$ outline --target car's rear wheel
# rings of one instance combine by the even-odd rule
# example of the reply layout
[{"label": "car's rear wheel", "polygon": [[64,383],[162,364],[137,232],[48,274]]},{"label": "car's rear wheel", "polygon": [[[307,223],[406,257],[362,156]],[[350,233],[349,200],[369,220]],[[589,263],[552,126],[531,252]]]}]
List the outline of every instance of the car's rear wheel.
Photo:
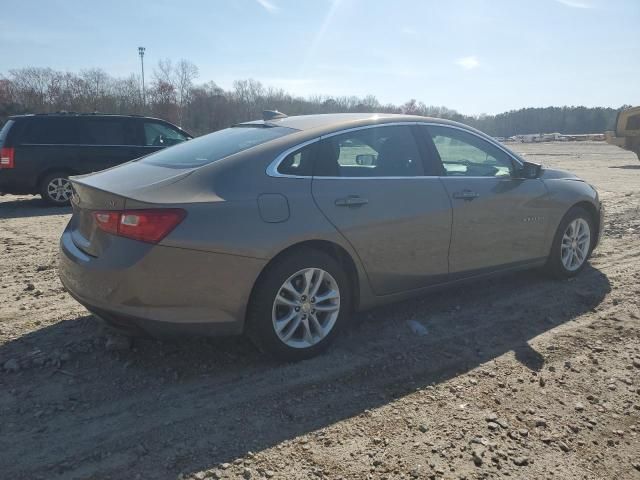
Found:
[{"label": "car's rear wheel", "polygon": [[547,270],[557,277],[566,278],[577,275],[586,265],[592,250],[595,232],[592,218],[588,211],[581,207],[574,207],[569,210],[560,223],[555,235],[550,255],[547,264]]},{"label": "car's rear wheel", "polygon": [[351,306],[351,294],[348,278],[341,266],[334,258],[323,252],[312,249],[300,249],[277,260],[263,275],[255,287],[247,314],[247,334],[257,346],[280,359],[294,361],[311,357],[325,350],[334,338],[350,312]]},{"label": "car's rear wheel", "polygon": [[61,206],[68,205],[70,202],[72,194],[71,184],[68,178],[68,174],[64,172],[55,172],[45,176],[40,183],[40,193],[42,198],[50,205]]}]

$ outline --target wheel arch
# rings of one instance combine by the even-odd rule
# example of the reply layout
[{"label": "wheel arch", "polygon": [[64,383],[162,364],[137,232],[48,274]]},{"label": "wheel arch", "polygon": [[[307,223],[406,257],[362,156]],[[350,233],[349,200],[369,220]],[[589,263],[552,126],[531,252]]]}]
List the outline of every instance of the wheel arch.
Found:
[{"label": "wheel arch", "polygon": [[585,209],[591,216],[591,220],[596,228],[598,225],[598,211],[594,204],[585,200],[583,200],[571,206],[567,211],[567,212],[573,208],[579,207]]},{"label": "wheel arch", "polygon": [[[594,238],[596,239],[600,238],[600,217],[599,219],[600,214],[598,210],[595,205],[591,202],[584,200],[572,205],[567,211],[577,207],[585,209],[591,216],[592,224],[594,228]],[[591,246],[592,251],[596,246],[596,242],[593,242]]]},{"label": "wheel arch", "polygon": [[587,211],[587,212],[591,218],[591,222],[596,232],[596,239],[591,246],[591,251],[595,249],[600,240],[601,234],[602,236],[600,221],[600,217],[598,209],[594,204],[594,203],[588,200],[581,200],[572,204],[571,203],[558,220],[558,222],[553,231],[553,235],[549,244],[549,256],[551,253],[551,249],[553,246],[553,242],[562,222],[562,221],[573,208],[582,208]]},{"label": "wheel arch", "polygon": [[320,251],[329,255],[338,261],[343,267],[349,279],[351,286],[352,306],[353,310],[357,310],[360,302],[360,277],[357,267],[353,258],[345,248],[334,242],[327,240],[314,239],[302,241],[291,245],[285,248],[272,257],[262,269],[253,284],[249,298],[249,302],[251,302],[257,287],[271,267],[277,263],[283,257],[301,249],[312,249]]},{"label": "wheel arch", "polygon": [[68,175],[76,175],[80,173],[72,168],[64,167],[49,167],[40,173],[37,178],[36,188],[39,189],[42,187],[42,181],[49,175],[57,172],[64,173]]}]

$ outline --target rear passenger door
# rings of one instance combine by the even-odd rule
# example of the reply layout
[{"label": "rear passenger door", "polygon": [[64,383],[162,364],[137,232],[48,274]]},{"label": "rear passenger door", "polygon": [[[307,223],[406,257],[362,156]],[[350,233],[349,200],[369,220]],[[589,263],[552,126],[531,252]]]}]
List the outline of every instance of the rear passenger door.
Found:
[{"label": "rear passenger door", "polygon": [[77,145],[80,141],[78,120],[77,116],[51,115],[33,115],[35,116],[23,117],[20,122],[16,122],[17,130],[14,135],[14,139],[16,151],[15,174],[24,179],[27,186],[37,191],[39,179],[47,172],[60,171],[78,173],[85,173],[81,167],[82,163]]},{"label": "rear passenger door", "polygon": [[324,138],[317,147],[313,169],[312,194],[319,208],[340,233],[348,240],[361,259],[373,290],[378,296],[419,288],[446,280],[448,273],[448,253],[451,229],[451,213],[448,195],[437,176],[431,176],[424,169],[422,158],[412,127],[407,124],[356,129]]},{"label": "rear passenger door", "polygon": [[127,162],[141,155],[138,144],[139,142],[136,128],[133,118],[125,117],[94,117],[88,116],[80,119],[81,133],[83,140],[80,150],[82,157],[82,167],[84,171],[91,172],[106,169]]}]

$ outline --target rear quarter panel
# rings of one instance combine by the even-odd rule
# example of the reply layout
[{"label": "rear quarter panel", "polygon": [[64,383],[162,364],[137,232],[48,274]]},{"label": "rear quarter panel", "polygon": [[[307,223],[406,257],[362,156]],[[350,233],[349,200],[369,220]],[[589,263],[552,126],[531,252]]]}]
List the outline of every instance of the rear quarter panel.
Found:
[{"label": "rear quarter panel", "polygon": [[[184,221],[162,241],[162,245],[216,253],[222,253],[258,259],[268,262],[285,249],[306,241],[327,241],[342,247],[351,257],[355,263],[360,285],[359,298],[368,297],[370,293],[364,272],[358,257],[349,244],[322,214],[314,202],[311,193],[311,178],[276,178],[266,175],[266,167],[281,150],[277,149],[251,158],[239,155],[223,160],[194,172],[185,179],[163,188],[163,196],[174,201],[163,205],[185,208],[188,213]],[[261,215],[259,207],[259,197],[265,194],[278,194],[286,197],[289,213],[288,218],[281,222],[267,221]],[[148,200],[161,201],[150,192],[145,192],[144,198],[127,200],[126,208],[143,208],[152,204]]]},{"label": "rear quarter panel", "polygon": [[56,171],[64,171],[72,174],[85,173],[78,167],[78,154],[74,147],[60,146],[32,145],[19,145],[15,145],[15,167],[12,169],[11,174],[16,185],[20,185],[24,188],[34,193],[38,190],[39,182],[46,173]]}]

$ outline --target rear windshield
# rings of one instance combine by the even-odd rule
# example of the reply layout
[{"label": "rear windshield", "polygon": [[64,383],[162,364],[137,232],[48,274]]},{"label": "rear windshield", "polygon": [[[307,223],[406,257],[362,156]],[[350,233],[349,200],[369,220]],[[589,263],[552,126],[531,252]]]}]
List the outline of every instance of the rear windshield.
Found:
[{"label": "rear windshield", "polygon": [[0,144],[1,146],[4,142],[7,136],[10,129],[14,122],[13,120],[8,120],[0,130]]},{"label": "rear windshield", "polygon": [[252,147],[289,134],[298,130],[284,127],[272,127],[262,128],[239,126],[218,131],[157,152],[142,158],[139,162],[160,166],[175,168],[196,168],[216,161]]}]

